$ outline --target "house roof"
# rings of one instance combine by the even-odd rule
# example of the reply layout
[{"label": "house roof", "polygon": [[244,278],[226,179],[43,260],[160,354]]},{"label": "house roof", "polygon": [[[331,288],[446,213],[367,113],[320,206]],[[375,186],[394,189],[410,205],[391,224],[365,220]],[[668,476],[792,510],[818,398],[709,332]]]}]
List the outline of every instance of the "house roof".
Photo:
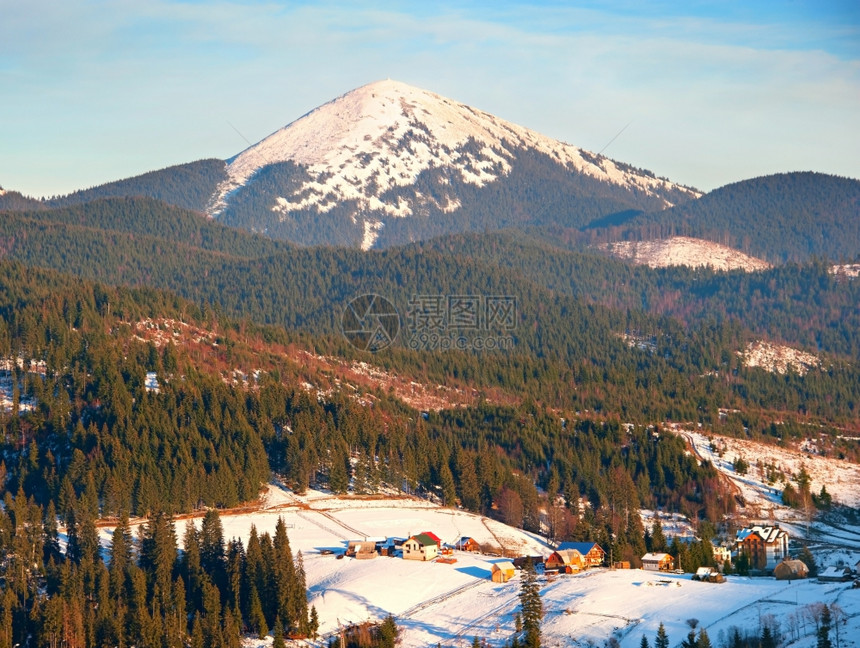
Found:
[{"label": "house roof", "polygon": [[437,541],[424,532],[415,536],[412,536],[411,540],[414,540],[423,546],[432,546],[437,545]]},{"label": "house roof", "polygon": [[503,562],[495,563],[491,566],[493,571],[499,571],[512,572],[516,569],[513,563],[509,561],[505,561]]},{"label": "house roof", "polygon": [[426,531],[421,534],[418,535],[424,535],[432,539],[437,544],[441,543],[441,538],[440,538],[435,534],[432,532]]},{"label": "house roof", "polygon": [[659,562],[664,560],[667,558],[673,559],[671,555],[667,553],[646,553],[641,560],[650,562],[653,561]]},{"label": "house roof", "polygon": [[848,574],[850,574],[850,568],[846,567],[833,566],[829,566],[818,574],[819,578],[824,577],[843,577]]},{"label": "house roof", "polygon": [[737,533],[737,541],[742,542],[755,533],[763,542],[770,544],[775,542],[783,536],[787,537],[787,533],[778,526],[754,526],[739,530]]},{"label": "house roof", "polygon": [[577,551],[584,556],[586,555],[596,547],[600,552],[605,553],[597,543],[591,542],[562,542],[557,548],[557,550],[568,550],[572,549]]},{"label": "house roof", "polygon": [[555,551],[554,554],[558,556],[563,564],[568,565],[575,561],[577,562],[581,562],[583,557],[581,553],[575,549],[561,549]]}]

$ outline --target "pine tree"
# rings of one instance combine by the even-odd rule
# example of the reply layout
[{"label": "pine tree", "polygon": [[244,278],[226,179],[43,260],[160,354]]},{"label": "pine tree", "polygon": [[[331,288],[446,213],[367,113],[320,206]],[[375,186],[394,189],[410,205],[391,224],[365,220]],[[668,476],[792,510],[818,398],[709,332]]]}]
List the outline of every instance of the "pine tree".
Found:
[{"label": "pine tree", "polygon": [[523,570],[520,597],[523,621],[523,627],[525,634],[524,641],[526,648],[539,648],[541,641],[542,602],[534,566],[528,561]]},{"label": "pine tree", "polygon": [[832,643],[830,637],[830,632],[832,621],[832,617],[830,609],[825,603],[822,609],[820,624],[817,633],[816,632],[817,638],[816,648],[832,648]]},{"label": "pine tree", "polygon": [[250,596],[248,623],[256,633],[260,639],[264,639],[268,632],[268,628],[265,616],[257,588],[251,585]]},{"label": "pine tree", "polygon": [[311,606],[310,614],[309,629],[309,634],[312,640],[316,640],[319,628],[319,618],[318,613],[315,606]]},{"label": "pine tree", "polygon": [[661,622],[658,629],[655,641],[655,648],[669,648],[669,639],[667,634],[663,623]]},{"label": "pine tree", "polygon": [[640,648],[650,648],[650,645],[646,635],[643,634],[642,637],[640,644]]},{"label": "pine tree", "polygon": [[817,575],[817,567],[814,556],[807,546],[804,546],[797,558],[806,565],[809,570],[809,576],[813,577]]},{"label": "pine tree", "polygon": [[699,634],[697,642],[697,648],[712,648],[711,642],[705,628],[701,628]]},{"label": "pine tree", "polygon": [[776,648],[776,643],[773,634],[769,625],[764,625],[762,630],[762,634],[760,640],[760,648]]},{"label": "pine tree", "polygon": [[398,631],[394,618],[390,613],[384,620],[380,626],[379,633],[379,648],[394,648],[397,641]]},{"label": "pine tree", "polygon": [[651,552],[665,552],[667,548],[667,544],[666,540],[659,517],[656,517],[652,525],[651,534]]},{"label": "pine tree", "polygon": [[[273,640],[272,648],[286,648],[284,637],[284,633],[282,625],[279,618],[277,619],[275,625],[273,633]],[[261,635],[261,639],[263,638]]]}]

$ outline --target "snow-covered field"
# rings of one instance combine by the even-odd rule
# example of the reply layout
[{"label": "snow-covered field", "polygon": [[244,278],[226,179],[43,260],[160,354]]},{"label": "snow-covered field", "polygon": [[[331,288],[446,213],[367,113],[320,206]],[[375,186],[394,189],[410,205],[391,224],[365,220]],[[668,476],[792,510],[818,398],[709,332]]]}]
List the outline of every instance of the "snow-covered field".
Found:
[{"label": "snow-covered field", "polygon": [[[247,539],[252,523],[261,532],[273,533],[279,515],[284,518],[294,553],[301,550],[306,571],[310,603],[318,609],[323,636],[336,631],[340,625],[394,615],[402,632],[400,645],[406,648],[429,646],[468,646],[475,635],[485,639],[490,646],[500,646],[514,634],[520,584],[518,575],[508,584],[490,582],[491,566],[502,557],[454,551],[455,564],[413,562],[385,556],[366,561],[323,554],[321,550],[344,551],[347,541],[372,536],[404,536],[430,530],[449,544],[466,535],[509,554],[548,554],[552,550],[540,538],[482,517],[411,498],[338,498],[314,490],[301,497],[271,484],[257,512],[221,516],[225,537]],[[769,614],[784,620],[810,602],[837,602],[852,617],[842,637],[860,637],[860,590],[849,590],[847,584],[825,585],[810,580],[788,584],[771,579],[731,577],[721,585],[692,582],[689,575],[665,575],[636,570],[595,570],[577,575],[541,576],[540,581],[545,614],[543,622],[544,645],[550,647],[601,645],[612,635],[626,648],[636,648],[644,632],[652,643],[659,623],[664,622],[674,647],[686,636],[686,619],[697,618],[714,641],[731,626],[750,630]],[[801,648],[815,644],[808,623],[807,636],[795,645]],[[104,545],[110,542],[111,528],[100,530]],[[247,646],[270,645],[270,641],[247,640]],[[181,539],[187,521],[179,521],[176,529]]]},{"label": "snow-covered field", "polygon": [[679,266],[698,267],[709,266],[716,270],[727,270],[740,269],[748,271],[764,270],[770,268],[770,264],[760,259],[744,254],[739,250],[710,241],[682,236],[669,237],[671,238],[645,241],[622,241],[609,244],[605,247],[615,256],[654,268],[659,267]]}]

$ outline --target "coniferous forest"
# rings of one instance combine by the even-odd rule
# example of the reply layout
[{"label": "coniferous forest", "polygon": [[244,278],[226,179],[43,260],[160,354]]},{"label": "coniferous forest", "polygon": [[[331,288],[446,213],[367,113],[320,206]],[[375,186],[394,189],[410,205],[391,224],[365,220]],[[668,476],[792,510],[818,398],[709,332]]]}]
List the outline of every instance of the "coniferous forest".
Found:
[{"label": "coniferous forest", "polygon": [[[253,503],[273,475],[300,493],[310,487],[365,494],[385,488],[433,499],[561,540],[593,540],[612,548],[616,559],[636,562],[643,551],[669,548],[658,529],[644,529],[636,512],[642,508],[678,511],[711,530],[737,505],[712,466],[688,454],[683,438],[663,432],[666,422],[689,422],[717,432],[786,443],[815,431],[834,456],[860,460],[843,431],[857,432],[860,395],[860,281],[834,276],[825,261],[807,261],[755,273],[636,268],[586,250],[557,248],[538,233],[452,234],[434,240],[370,253],[331,247],[305,248],[224,227],[191,211],[223,176],[220,164],[206,160],[180,169],[186,181],[163,185],[172,204],[123,194],[129,188],[106,186],[74,197],[0,213],[0,384],[7,399],[0,413],[0,580],[0,646],[236,646],[241,633],[311,636],[318,628],[315,610],[308,610],[301,554],[293,555],[283,522],[273,536],[252,534],[246,545],[224,539],[217,510]],[[415,350],[401,339],[375,356],[352,347],[339,330],[345,303],[364,292],[388,296],[398,309],[404,328],[414,295],[505,295],[516,299],[512,349],[503,351]],[[422,384],[449,385],[477,395],[467,403],[422,411],[380,387],[337,388],[337,376],[302,359],[310,356],[364,363]],[[759,338],[823,353],[824,362],[807,373],[776,374],[745,366],[739,352]],[[712,560],[697,543],[670,548],[689,567]],[[177,538],[175,517],[206,511],[201,523]],[[117,525],[108,554],[99,552],[97,525]],[[143,195],[164,184],[159,174],[135,179],[134,189]],[[165,342],[178,323],[196,334]],[[145,520],[134,535],[132,520]]]}]

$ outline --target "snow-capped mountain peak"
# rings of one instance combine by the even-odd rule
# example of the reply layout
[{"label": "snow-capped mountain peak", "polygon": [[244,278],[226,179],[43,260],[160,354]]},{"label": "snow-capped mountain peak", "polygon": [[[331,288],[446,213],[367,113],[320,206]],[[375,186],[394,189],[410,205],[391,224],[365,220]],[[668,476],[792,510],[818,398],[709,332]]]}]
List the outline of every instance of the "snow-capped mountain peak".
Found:
[{"label": "snow-capped mountain peak", "polygon": [[362,248],[371,247],[386,219],[406,217],[429,205],[444,214],[457,210],[460,204],[457,193],[440,190],[432,196],[417,194],[405,196],[392,190],[413,185],[421,173],[433,169],[445,169],[452,179],[482,188],[509,173],[519,150],[528,149],[542,153],[572,171],[649,196],[661,197],[665,206],[671,204],[664,195],[680,191],[690,198],[699,197],[696,192],[557,141],[455,101],[397,81],[385,80],[362,86],[310,112],[227,161],[228,180],[220,186],[210,211],[216,215],[229,205],[231,193],[248,183],[259,170],[275,163],[291,161],[306,168],[309,179],[288,195],[278,196],[271,209],[284,220],[292,212],[308,210],[324,213],[349,200],[357,206],[352,221],[362,220],[363,233]]}]

